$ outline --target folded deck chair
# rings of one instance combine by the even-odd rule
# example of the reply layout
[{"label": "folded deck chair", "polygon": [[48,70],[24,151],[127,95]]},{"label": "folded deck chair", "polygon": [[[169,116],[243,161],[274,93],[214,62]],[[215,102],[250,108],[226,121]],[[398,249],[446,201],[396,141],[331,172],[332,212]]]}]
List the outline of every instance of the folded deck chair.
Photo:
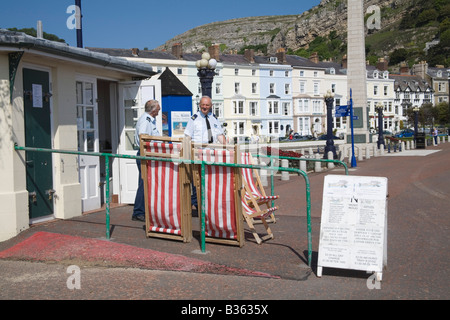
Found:
[{"label": "folded deck chair", "polygon": [[[243,214],[244,218],[252,233],[257,243],[260,244],[266,240],[273,239],[273,234],[268,224],[268,219],[278,207],[272,207],[262,210],[260,208],[258,204],[255,199],[251,195],[250,200],[252,206],[250,206],[248,201],[243,197],[242,200]],[[263,236],[259,235],[254,226],[256,218],[263,224],[266,230],[267,234]]]},{"label": "folded deck chair", "polygon": [[[194,179],[197,190],[199,218],[202,214],[201,201],[201,179],[205,179],[205,240],[209,242],[237,245],[242,247],[244,243],[244,237],[240,191],[241,180],[239,168],[210,165],[206,165],[204,177],[201,177],[200,166],[194,171],[195,178]],[[193,147],[192,151],[193,155],[193,159],[203,161],[227,163],[237,163],[236,146],[232,150],[222,149],[211,149],[211,145],[207,148],[201,148]]]},{"label": "folded deck chair", "polygon": [[[146,231],[147,237],[156,237],[173,239],[185,242],[190,242],[192,238],[191,215],[190,183],[186,171],[186,165],[181,163],[152,160],[143,160],[141,163],[141,171],[144,182],[145,202]],[[141,135],[140,138],[140,152],[141,156],[178,159],[183,158],[183,151],[187,149],[182,147],[182,139]]]},{"label": "folded deck chair", "polygon": [[[270,202],[279,198],[279,195],[270,196],[272,195],[267,195],[262,184],[258,173],[256,169],[246,168],[242,168],[242,173],[244,185],[245,193],[245,198],[250,206],[253,206],[253,201],[250,201],[252,197],[260,205],[265,204],[268,210],[270,207]],[[250,153],[241,153],[241,164],[253,164],[253,158]],[[267,222],[277,222],[272,210],[272,212]],[[254,176],[257,180],[255,182]]]}]

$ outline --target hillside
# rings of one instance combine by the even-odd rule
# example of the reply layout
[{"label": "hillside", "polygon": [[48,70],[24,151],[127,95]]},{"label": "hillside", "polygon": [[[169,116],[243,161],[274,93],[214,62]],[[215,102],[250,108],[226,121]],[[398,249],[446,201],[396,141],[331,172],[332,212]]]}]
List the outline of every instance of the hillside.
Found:
[{"label": "hillside", "polygon": [[[198,52],[212,44],[220,44],[221,52],[242,52],[246,48],[254,48],[265,54],[271,54],[281,47],[285,48],[288,53],[307,57],[316,50],[322,60],[329,59],[339,61],[346,52],[347,20],[347,0],[322,0],[319,5],[303,13],[284,16],[272,16],[241,18],[208,24],[197,27],[175,37],[155,50],[170,50],[173,44],[179,42],[183,44],[183,52]],[[450,0],[366,0],[364,4],[366,20],[373,16],[373,12],[366,9],[374,5],[380,8],[380,29],[370,29],[366,27],[366,50],[367,58],[373,65],[379,57],[389,56],[392,64],[402,61],[407,61],[410,65],[420,60],[428,60],[431,65],[438,64],[450,65],[449,43],[450,37]],[[425,51],[426,43],[440,38],[441,42],[427,52]]]}]

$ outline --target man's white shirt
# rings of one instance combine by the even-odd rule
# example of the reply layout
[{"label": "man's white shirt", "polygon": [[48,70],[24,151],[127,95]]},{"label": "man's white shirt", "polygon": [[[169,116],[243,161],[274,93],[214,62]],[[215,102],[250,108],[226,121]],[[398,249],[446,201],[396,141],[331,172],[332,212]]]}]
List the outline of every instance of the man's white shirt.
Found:
[{"label": "man's white shirt", "polygon": [[145,134],[153,136],[159,136],[161,135],[157,127],[156,120],[157,119],[151,116],[146,112],[138,119],[136,126],[135,139],[135,143],[138,148],[140,144],[139,135],[141,134]]},{"label": "man's white shirt", "polygon": [[185,135],[189,136],[193,142],[201,143],[205,144],[209,142],[208,136],[208,132],[206,122],[206,117],[207,117],[210,124],[213,139],[213,143],[218,143],[218,136],[224,135],[223,129],[220,123],[214,114],[211,112],[206,116],[200,111],[199,111],[190,118],[185,130]]}]

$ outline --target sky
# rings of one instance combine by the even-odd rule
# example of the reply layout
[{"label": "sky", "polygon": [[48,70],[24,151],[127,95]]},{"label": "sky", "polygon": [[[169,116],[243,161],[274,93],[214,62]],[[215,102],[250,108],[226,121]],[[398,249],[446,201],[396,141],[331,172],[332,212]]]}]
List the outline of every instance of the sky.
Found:
[{"label": "sky", "polygon": [[[256,16],[301,14],[319,4],[321,0],[284,0],[280,2],[276,0],[239,0],[217,1],[180,0],[176,1],[166,0],[153,1],[149,0],[130,0],[126,1],[96,0],[81,0],[83,36],[83,46],[86,47],[154,49],[174,37],[198,26],[217,21]],[[74,24],[74,11],[68,10],[69,6],[75,5],[75,0],[15,0],[11,1],[2,1],[0,13],[0,28],[36,28],[38,19],[42,21],[44,32],[51,33],[63,39],[71,46],[77,46],[76,29],[70,29]]]}]

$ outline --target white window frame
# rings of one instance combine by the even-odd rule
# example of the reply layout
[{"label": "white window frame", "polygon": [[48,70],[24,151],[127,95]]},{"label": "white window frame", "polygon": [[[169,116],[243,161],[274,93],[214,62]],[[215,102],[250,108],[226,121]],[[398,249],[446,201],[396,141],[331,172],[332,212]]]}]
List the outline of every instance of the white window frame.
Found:
[{"label": "white window frame", "polygon": [[258,101],[250,101],[249,104],[249,115],[252,116],[258,116],[259,114],[259,112]]},{"label": "white window frame", "polygon": [[269,135],[278,135],[280,132],[280,121],[276,120],[270,120],[272,121],[268,121],[268,131]]},{"label": "white window frame", "polygon": [[234,121],[232,122],[233,126],[233,132],[235,136],[241,136],[245,135],[246,129],[245,127],[246,125],[245,121]]},{"label": "white window frame", "polygon": [[268,114],[270,115],[275,114],[279,114],[280,109],[279,106],[279,101],[277,100],[269,100],[267,101],[268,105]]},{"label": "white window frame", "polygon": [[233,107],[233,114],[238,115],[244,115],[245,113],[245,104],[244,100],[234,100],[232,101]]}]

